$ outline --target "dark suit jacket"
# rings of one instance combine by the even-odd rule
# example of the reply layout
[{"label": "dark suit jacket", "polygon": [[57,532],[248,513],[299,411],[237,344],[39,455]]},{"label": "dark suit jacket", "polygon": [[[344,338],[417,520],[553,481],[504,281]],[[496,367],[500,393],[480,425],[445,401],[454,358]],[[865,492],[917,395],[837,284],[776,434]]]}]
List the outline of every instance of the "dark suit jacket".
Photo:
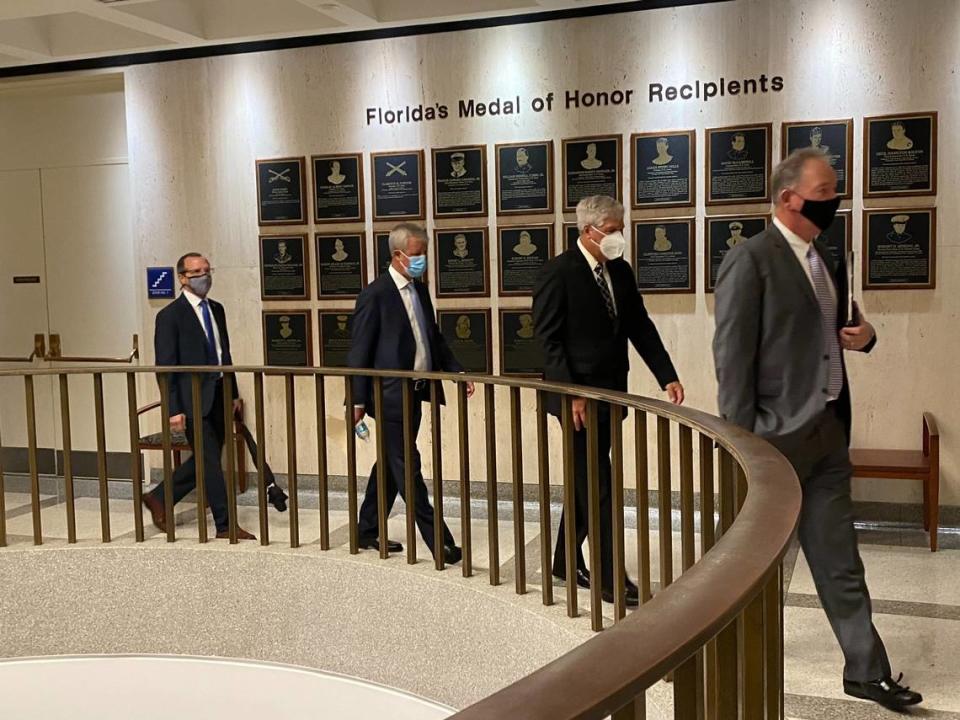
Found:
[{"label": "dark suit jacket", "polygon": [[[774,224],[767,229],[732,249],[725,257],[719,270],[716,288],[716,329],[713,346],[719,389],[718,405],[723,417],[767,439],[793,436],[804,431],[821,416],[827,401],[825,386],[829,363],[823,352],[820,308],[810,281],[787,240]],[[846,324],[848,283],[844,258],[834,265],[829,250],[817,241],[815,246],[825,266],[833,271],[838,306],[837,331]],[[851,399],[844,366],[843,388],[837,400],[837,412],[846,429],[849,441],[851,418]],[[863,352],[870,352],[877,341],[875,337]]]},{"label": "dark suit jacket", "polygon": [[[206,333],[187,297],[183,293],[161,310],[156,317],[154,338],[156,366],[197,366],[209,364]],[[183,414],[192,419],[192,392],[191,375],[187,373],[171,373],[169,384],[169,396],[170,416]],[[232,359],[224,309],[221,304],[208,298],[212,316],[217,325],[220,335],[223,365],[232,365]],[[213,403],[218,373],[211,373],[204,376],[201,392],[201,409],[204,417],[214,411]],[[234,390],[233,396],[237,397],[236,384],[232,383]]]},{"label": "dark suit jacket", "polygon": [[[357,299],[353,317],[351,346],[347,363],[350,368],[365,368],[413,371],[416,352],[415,339],[399,289],[388,270],[364,289]],[[428,328],[428,342],[432,371],[463,372],[462,368],[444,339],[436,322],[434,309],[427,288],[421,282],[414,282]],[[385,419],[392,421],[402,421],[402,385],[400,379],[384,379],[383,384]],[[352,383],[355,405],[364,405],[366,412],[376,418],[376,410],[373,400],[373,378],[366,376],[354,376]],[[419,393],[415,399],[421,401],[428,399],[428,393]],[[438,388],[440,402],[444,401],[442,388]]]},{"label": "dark suit jacket", "polygon": [[[544,379],[548,381],[577,384],[626,392],[629,367],[627,340],[632,343],[662,388],[679,378],[655,326],[647,314],[630,265],[622,259],[607,262],[617,309],[616,321],[610,319],[594,275],[579,247],[575,246],[552,260],[542,269],[535,287],[533,306],[536,330],[544,349]],[[558,397],[547,397],[547,410],[558,415],[560,407]]]}]

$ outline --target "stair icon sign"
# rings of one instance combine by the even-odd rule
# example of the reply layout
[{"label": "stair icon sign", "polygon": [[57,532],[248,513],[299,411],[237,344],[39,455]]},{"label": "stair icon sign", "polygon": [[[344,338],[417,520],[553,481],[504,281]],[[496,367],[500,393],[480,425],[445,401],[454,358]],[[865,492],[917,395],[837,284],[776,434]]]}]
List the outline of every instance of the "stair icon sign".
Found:
[{"label": "stair icon sign", "polygon": [[156,279],[152,285],[153,288],[157,288],[163,281],[166,276],[168,275],[168,271],[162,271]]}]

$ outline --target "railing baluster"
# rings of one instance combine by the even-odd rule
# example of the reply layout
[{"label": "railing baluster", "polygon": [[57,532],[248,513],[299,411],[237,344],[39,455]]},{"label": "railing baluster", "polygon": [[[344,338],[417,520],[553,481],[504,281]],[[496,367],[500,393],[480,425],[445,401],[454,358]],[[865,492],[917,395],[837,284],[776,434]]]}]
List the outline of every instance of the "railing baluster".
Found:
[{"label": "railing baluster", "polygon": [[318,497],[320,532],[320,548],[325,551],[330,549],[329,499],[327,449],[325,406],[325,379],[323,375],[317,374],[315,378],[315,387],[317,430],[318,486]]},{"label": "railing baluster", "polygon": [[672,510],[671,453],[670,424],[669,418],[657,417],[658,468],[658,513],[660,576],[661,590],[669,586],[673,580]]},{"label": "railing baluster", "polygon": [[202,392],[202,373],[192,373],[191,378],[193,445],[195,473],[195,480],[197,503],[197,518],[199,543],[204,543],[208,542],[206,477],[203,417],[201,406]]},{"label": "railing baluster", "polygon": [[741,615],[742,639],[741,672],[743,692],[742,705],[744,718],[763,718],[765,709],[764,692],[764,604],[763,589],[753,599]]},{"label": "railing baluster", "polygon": [[611,720],[646,720],[646,716],[645,696],[640,696],[615,712],[611,716]]},{"label": "railing baluster", "polygon": [[238,544],[237,530],[238,526],[237,509],[237,491],[235,453],[233,394],[234,379],[231,374],[225,373],[222,378],[223,400],[224,444],[227,449],[226,456],[227,464],[225,478],[229,528],[228,526],[229,544]]},{"label": "railing baluster", "polygon": [[430,381],[430,396],[433,478],[434,501],[433,506],[434,528],[435,566],[436,570],[443,570],[445,566],[444,537],[443,496],[441,416],[441,409],[438,394],[441,387],[439,381]]},{"label": "railing baluster", "polygon": [[[673,671],[674,709],[674,719],[679,720],[699,720],[698,713],[698,692],[696,667],[698,659],[697,654],[687,659]],[[702,688],[699,693],[702,697]]]},{"label": "railing baluster", "polygon": [[[387,458],[385,410],[383,408],[383,391],[382,378],[376,375],[373,379],[373,393],[374,403],[378,416],[376,426],[376,441],[377,463],[376,483],[379,553],[380,559],[385,559],[389,556],[387,544],[388,530],[387,526],[388,516],[386,505],[386,479],[391,472],[389,462]],[[409,403],[407,381],[402,379],[404,396],[403,410],[405,418]],[[405,503],[409,515],[409,498]],[[399,482],[399,478],[394,478],[394,482]],[[409,537],[406,542],[409,546]]]},{"label": "railing baluster", "polygon": [[613,548],[614,602],[614,622],[619,622],[626,614],[625,580],[626,576],[625,557],[623,443],[622,421],[625,408],[610,405],[611,456],[611,492]]},{"label": "railing baluster", "polygon": [[295,396],[295,376],[291,374],[285,374],[285,398],[287,429],[289,512],[290,528],[290,547],[295,548],[300,546],[299,529],[298,494],[298,478],[296,413]]},{"label": "railing baluster", "polygon": [[488,524],[489,574],[491,585],[500,585],[499,548],[498,514],[497,469],[495,403],[494,385],[489,383],[484,386],[485,398],[485,433],[487,458],[486,463],[486,473]]},{"label": "railing baluster", "polygon": [[[163,458],[163,478],[164,514],[166,530],[166,540],[170,543],[175,542],[175,520],[173,508],[172,463],[169,393],[170,374],[165,373],[157,375],[160,387],[162,452]],[[195,418],[195,422],[202,422],[202,418]]]},{"label": "railing baluster", "polygon": [[[405,491],[406,551],[408,564],[415,564],[417,560],[416,533],[416,514],[417,510],[416,491],[414,484],[414,465],[413,458],[416,451],[415,445],[416,439],[412,426],[413,406],[415,401],[419,407],[419,399],[413,398],[413,390],[410,380],[403,380],[403,416],[404,476],[403,480]],[[383,524],[383,537],[386,538],[386,523]],[[442,546],[435,548],[435,552],[443,552]]]},{"label": "railing baluster", "polygon": [[471,498],[469,442],[468,405],[467,388],[465,383],[458,383],[458,420],[460,463],[460,489],[461,539],[463,556],[461,561],[463,577],[470,577],[472,573],[472,539],[471,516]]},{"label": "railing baluster", "polygon": [[28,442],[28,463],[31,487],[31,507],[33,527],[33,539],[35,545],[42,545],[42,532],[38,460],[34,379],[32,375],[24,375],[25,395]]},{"label": "railing baluster", "polygon": [[111,539],[108,479],[107,477],[105,435],[105,425],[103,395],[103,379],[101,373],[93,373],[95,419],[95,426],[97,449],[97,460],[102,542],[109,543]]},{"label": "railing baluster", "polygon": [[[721,720],[738,717],[740,703],[739,662],[738,635],[742,617],[738,616],[719,633],[716,640],[716,655],[718,716]],[[734,519],[734,477],[733,460],[726,448],[721,448],[719,452],[720,510],[720,536],[731,527]]]},{"label": "railing baluster", "polygon": [[[356,448],[356,442],[354,416],[354,405],[352,377],[348,375],[344,377],[345,417],[345,436],[347,469],[348,503],[349,553],[354,554],[359,553],[358,523]],[[380,471],[379,464],[382,460],[378,446],[378,474]],[[378,422],[377,428],[378,442],[381,430]]]},{"label": "railing baluster", "polygon": [[764,686],[767,720],[781,720],[785,717],[784,712],[783,599],[783,568],[782,563],[776,567],[764,589],[764,632],[765,680]]},{"label": "railing baluster", "polygon": [[510,387],[510,419],[512,462],[512,486],[514,541],[515,587],[517,594],[526,594],[526,570],[523,492],[523,462],[521,434],[521,404],[520,387]]},{"label": "railing baluster", "polygon": [[649,509],[649,461],[647,427],[647,413],[638,409],[635,412],[635,461],[637,516],[637,532],[639,587],[639,600],[641,604],[648,602],[652,596],[651,581],[651,561]]},{"label": "railing baluster", "polygon": [[[715,540],[714,501],[714,441],[707,435],[699,434],[700,506],[701,556],[705,555],[713,546]],[[717,656],[716,639],[709,641],[702,650],[703,667],[704,705],[703,717],[707,720],[718,720],[717,695]]]},{"label": "railing baluster", "polygon": [[540,525],[541,570],[542,600],[544,605],[554,605],[552,569],[552,539],[549,466],[549,441],[547,427],[547,415],[545,410],[543,392],[537,389],[536,393],[538,474],[538,494]]},{"label": "railing baluster", "polygon": [[598,445],[599,415],[596,400],[587,399],[587,425],[586,430],[587,452],[588,538],[589,547],[590,569],[591,626],[594,631],[603,630],[602,603],[602,587],[603,577],[601,555],[601,542],[599,484],[599,466],[600,462]]},{"label": "railing baluster", "polygon": [[2,433],[0,433],[0,547],[7,547],[7,541],[6,514],[5,497],[5,478],[3,462],[3,450]]},{"label": "railing baluster", "polygon": [[558,398],[561,406],[563,461],[563,513],[564,537],[558,537],[558,543],[563,542],[565,551],[565,566],[567,611],[568,617],[578,617],[578,597],[576,577],[577,570],[576,555],[576,509],[574,477],[575,471],[573,425],[571,398],[562,395]]},{"label": "railing baluster", "polygon": [[261,546],[268,546],[270,542],[269,520],[267,509],[266,477],[265,470],[266,457],[265,436],[264,379],[262,372],[255,372],[253,377],[254,383],[255,425],[257,448],[257,457],[255,458],[257,470],[258,511],[259,515],[260,542]]},{"label": "railing baluster", "polygon": [[682,555],[682,569],[685,572],[695,564],[695,520],[693,474],[693,452],[692,431],[690,427],[681,424],[679,432],[680,471],[681,493],[681,533]]},{"label": "railing baluster", "polygon": [[[77,542],[76,529],[75,500],[75,493],[72,460],[72,443],[71,420],[68,375],[60,373],[59,378],[61,409],[62,440],[63,452],[63,470],[68,537],[68,543],[72,544]],[[140,520],[142,536],[142,515],[138,501],[135,506],[136,510],[134,514]],[[131,446],[136,453],[136,444]],[[138,478],[139,474],[132,477]]]},{"label": "railing baluster", "polygon": [[[137,375],[129,371],[125,372],[127,387],[129,435],[130,449],[132,497],[136,542],[144,542],[144,529],[142,513],[142,479],[143,472],[140,451],[138,446],[140,437],[139,420],[137,412],[137,391],[136,387]],[[68,494],[73,492],[71,488]]]}]

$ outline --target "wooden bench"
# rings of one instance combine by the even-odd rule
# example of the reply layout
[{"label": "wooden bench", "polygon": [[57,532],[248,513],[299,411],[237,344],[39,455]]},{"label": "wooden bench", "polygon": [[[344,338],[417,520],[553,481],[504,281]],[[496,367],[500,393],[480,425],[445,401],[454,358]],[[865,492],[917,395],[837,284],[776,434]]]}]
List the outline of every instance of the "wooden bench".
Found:
[{"label": "wooden bench", "polygon": [[923,482],[923,527],[929,533],[930,550],[935,553],[938,545],[937,538],[939,515],[939,434],[935,420],[929,412],[923,412],[922,449],[918,450],[851,449],[850,454],[854,477],[918,480]]}]

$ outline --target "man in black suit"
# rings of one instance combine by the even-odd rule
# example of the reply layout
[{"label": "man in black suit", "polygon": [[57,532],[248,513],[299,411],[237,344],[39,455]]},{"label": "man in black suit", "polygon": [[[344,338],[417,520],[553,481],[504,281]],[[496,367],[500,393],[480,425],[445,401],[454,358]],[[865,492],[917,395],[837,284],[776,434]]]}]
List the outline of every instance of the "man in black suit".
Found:
[{"label": "man in black suit", "polygon": [[[155,324],[155,357],[157,366],[232,365],[225,313],[222,304],[207,298],[212,282],[212,269],[206,258],[198,253],[188,253],[178,260],[177,271],[182,290],[180,297],[158,312]],[[225,437],[222,373],[212,372],[204,375],[201,388],[202,431],[206,496],[216,524],[216,538],[228,538],[228,516],[225,485],[221,464],[221,456]],[[194,426],[198,419],[193,417],[192,382],[190,373],[170,373],[169,377],[169,423],[172,431],[184,433],[192,449],[194,441]],[[172,474],[174,503],[178,502],[196,486],[195,461],[193,455]],[[152,522],[165,533],[167,520],[163,501],[163,483],[143,495],[143,503],[151,513]],[[253,535],[238,526],[237,533],[239,539],[256,539]],[[231,383],[234,389],[234,411],[240,406],[235,383]]]},{"label": "man in black suit", "polygon": [[[435,371],[462,372],[463,368],[453,355],[440,332],[428,291],[418,279],[425,273],[427,237],[423,229],[414,224],[402,223],[391,231],[388,243],[392,258],[388,270],[362,291],[356,303],[353,319],[351,348],[348,357],[348,367],[430,372]],[[386,472],[387,515],[399,492],[406,502],[404,480],[405,459],[403,437],[402,380],[395,377],[383,380],[383,408],[374,407],[373,384],[371,377],[353,377],[354,421],[359,422],[367,412],[378,420],[378,429],[386,439],[386,469],[374,464],[359,515],[360,548],[379,548],[377,471]],[[435,554],[433,513],[421,471],[420,454],[415,445],[412,458],[415,489],[416,522],[427,546]],[[416,380],[413,390],[412,434],[416,438],[422,417],[421,404],[430,398],[429,382]],[[443,555],[447,564],[458,563],[463,555],[445,523]],[[403,551],[400,542],[388,541],[388,551]],[[467,383],[468,397],[474,393],[473,383]]]},{"label": "man in black suit", "polygon": [[[537,334],[544,347],[544,378],[548,381],[626,391],[629,366],[627,341],[632,343],[672,402],[682,404],[685,394],[669,356],[639,294],[632,268],[622,257],[625,242],[622,234],[624,207],[608,195],[582,198],[577,207],[577,223],[580,235],[576,245],[549,262],[543,269],[535,286],[533,307]],[[601,585],[604,601],[613,601],[612,528],[610,445],[610,406],[600,405],[598,415]],[[575,490],[578,586],[590,587],[581,547],[588,534],[586,399],[575,398],[571,400],[574,426]],[[569,519],[562,517],[554,558],[553,575],[565,580],[564,524]],[[627,605],[638,605],[638,587],[626,578]],[[560,397],[554,395],[547,400],[547,411],[560,417]]]}]

